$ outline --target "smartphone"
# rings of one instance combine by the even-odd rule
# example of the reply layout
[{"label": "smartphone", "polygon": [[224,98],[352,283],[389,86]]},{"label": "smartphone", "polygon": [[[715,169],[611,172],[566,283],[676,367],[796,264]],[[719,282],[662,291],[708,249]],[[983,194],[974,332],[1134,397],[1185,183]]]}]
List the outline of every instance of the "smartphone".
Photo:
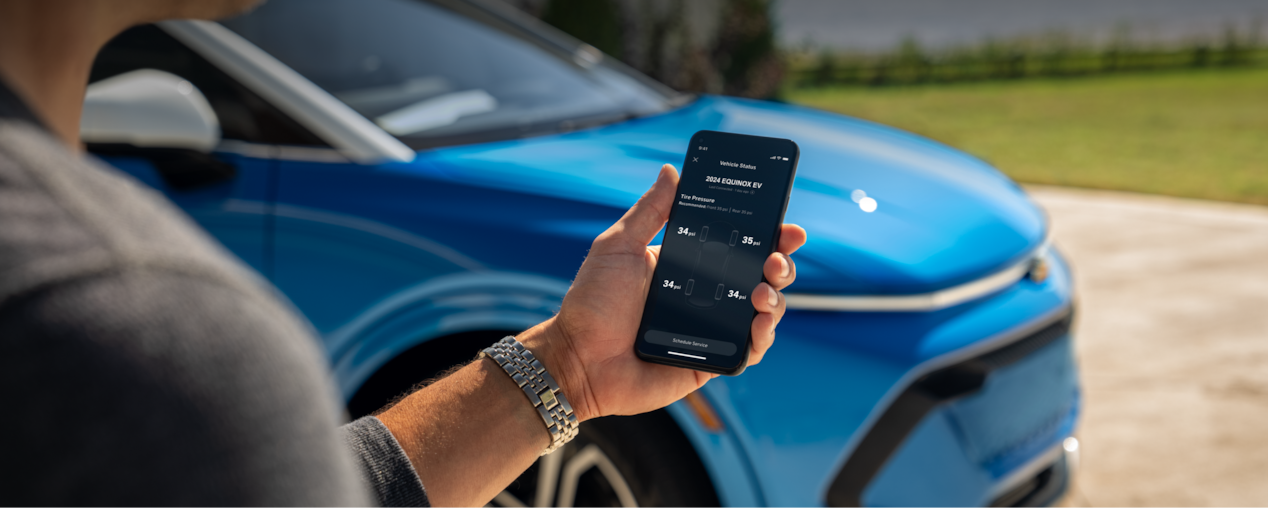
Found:
[{"label": "smartphone", "polygon": [[675,202],[671,208],[661,250],[634,346],[637,356],[645,361],[728,375],[739,375],[747,364],[751,340],[751,322],[757,314],[749,295],[763,279],[763,262],[776,250],[799,156],[799,147],[791,140],[701,130],[692,136],[682,169]]}]

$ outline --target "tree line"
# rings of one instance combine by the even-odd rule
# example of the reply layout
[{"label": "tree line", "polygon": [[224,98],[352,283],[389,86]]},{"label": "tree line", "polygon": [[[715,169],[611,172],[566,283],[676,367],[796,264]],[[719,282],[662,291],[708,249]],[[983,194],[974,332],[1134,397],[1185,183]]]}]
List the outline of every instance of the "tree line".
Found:
[{"label": "tree line", "polygon": [[1259,25],[1256,21],[1244,29],[1229,25],[1220,36],[1168,44],[1152,44],[1135,41],[1128,30],[1122,29],[1107,41],[1099,44],[1079,40],[1065,33],[1050,33],[1042,36],[995,40],[934,50],[923,47],[915,38],[908,38],[892,50],[875,53],[823,50],[790,53],[789,85],[797,87],[852,86],[886,86],[1015,79],[1039,77],[1066,77],[1163,70],[1260,66],[1268,63],[1268,49],[1259,38]]}]

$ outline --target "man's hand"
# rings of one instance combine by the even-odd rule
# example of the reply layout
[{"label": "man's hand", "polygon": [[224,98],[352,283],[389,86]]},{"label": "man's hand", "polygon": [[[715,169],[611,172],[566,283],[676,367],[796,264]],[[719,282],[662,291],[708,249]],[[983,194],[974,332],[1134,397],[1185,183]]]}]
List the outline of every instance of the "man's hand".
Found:
[{"label": "man's hand", "polygon": [[[637,358],[632,349],[661,247],[648,245],[667,221],[679,178],[672,164],[663,166],[655,184],[622,218],[594,241],[591,249],[563,303],[559,315],[521,334],[518,338],[543,361],[560,382],[580,420],[609,415],[639,414],[666,406],[698,388],[718,375],[645,362]],[[749,365],[758,364],[774,340],[774,330],[785,311],[785,299],[779,291],[794,281],[796,270],[789,256],[806,242],[806,233],[800,226],[784,224],[777,251],[767,259],[763,268],[766,280],[753,289],[751,301],[759,313],[753,321]]]}]

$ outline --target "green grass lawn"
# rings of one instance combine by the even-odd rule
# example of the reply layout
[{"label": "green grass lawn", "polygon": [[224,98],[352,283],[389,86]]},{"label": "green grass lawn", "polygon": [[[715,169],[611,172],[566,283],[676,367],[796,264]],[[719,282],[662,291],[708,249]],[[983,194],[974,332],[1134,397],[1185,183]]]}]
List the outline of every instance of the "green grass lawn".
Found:
[{"label": "green grass lawn", "polygon": [[793,102],[883,123],[935,139],[985,159],[1020,182],[1120,190],[1268,205],[1268,69],[1185,72],[896,88],[837,88],[790,90],[785,96]]}]

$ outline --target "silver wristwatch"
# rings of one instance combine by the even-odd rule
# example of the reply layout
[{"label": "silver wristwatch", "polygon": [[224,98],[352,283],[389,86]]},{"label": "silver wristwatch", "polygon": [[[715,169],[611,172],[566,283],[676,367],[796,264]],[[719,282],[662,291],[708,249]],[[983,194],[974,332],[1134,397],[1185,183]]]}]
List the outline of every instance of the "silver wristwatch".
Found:
[{"label": "silver wristwatch", "polygon": [[561,447],[577,435],[579,422],[571,406],[553,377],[528,349],[514,337],[507,336],[481,352],[480,357],[487,356],[494,360],[524,392],[542,418],[551,437],[551,445],[540,455],[546,455]]}]

